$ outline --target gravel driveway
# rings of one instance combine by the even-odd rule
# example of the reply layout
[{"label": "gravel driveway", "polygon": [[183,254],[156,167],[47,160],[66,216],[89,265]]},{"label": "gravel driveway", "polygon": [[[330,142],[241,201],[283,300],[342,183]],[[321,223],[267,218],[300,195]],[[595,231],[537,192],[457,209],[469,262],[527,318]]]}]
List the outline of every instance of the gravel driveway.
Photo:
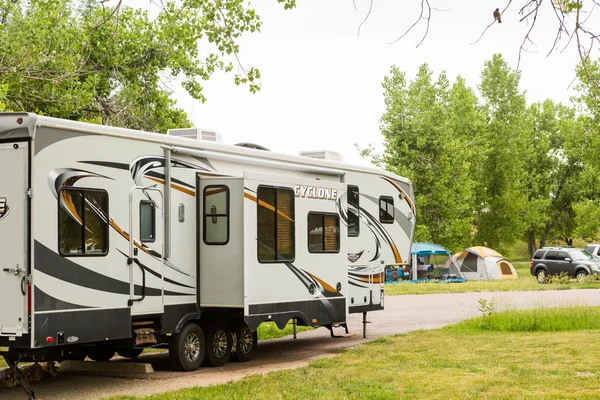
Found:
[{"label": "gravel driveway", "polygon": [[[146,395],[195,386],[205,386],[239,379],[249,375],[305,366],[312,360],[335,355],[340,348],[355,346],[378,337],[424,329],[432,329],[480,315],[478,299],[483,298],[493,300],[497,311],[506,308],[528,308],[541,306],[600,305],[600,291],[592,289],[580,290],[477,293],[390,296],[385,298],[385,311],[369,313],[367,339],[362,338],[361,314],[350,315],[349,330],[357,336],[343,339],[332,339],[325,328],[299,333],[296,340],[290,337],[259,342],[259,353],[253,361],[246,363],[229,363],[220,368],[202,368],[198,371],[186,373],[169,371],[167,354],[151,354],[140,358],[146,362],[151,362],[156,372],[143,379],[132,379],[86,376],[71,376],[51,379],[32,384],[38,398],[45,400],[64,399],[90,400],[115,395]],[[0,400],[22,400],[27,397],[21,387],[8,389],[0,387]]]}]

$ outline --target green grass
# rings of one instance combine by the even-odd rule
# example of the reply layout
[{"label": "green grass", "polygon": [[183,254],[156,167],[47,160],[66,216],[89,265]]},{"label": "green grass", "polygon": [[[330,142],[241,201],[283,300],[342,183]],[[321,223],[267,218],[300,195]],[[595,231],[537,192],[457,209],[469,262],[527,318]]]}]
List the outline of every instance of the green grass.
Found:
[{"label": "green grass", "polygon": [[[476,319],[433,331],[420,331],[398,336],[381,338],[365,345],[343,351],[340,356],[317,361],[304,368],[248,377],[236,382],[202,388],[193,388],[147,397],[146,400],[237,399],[253,398],[294,399],[316,398],[339,399],[353,398],[374,399],[426,398],[431,399],[596,399],[600,388],[600,343],[594,339],[600,334],[598,327],[599,308],[571,307],[566,309],[550,310],[542,309],[531,312],[513,311],[495,314],[494,330],[483,329],[477,324],[486,318]],[[521,324],[506,325],[505,321],[521,321]],[[136,398],[125,396],[110,399],[128,400]],[[514,326],[523,327],[515,332]]]},{"label": "green grass", "polygon": [[[283,330],[280,330],[274,322],[266,322],[259,325],[258,330],[258,340],[265,340],[283,337],[289,335],[293,334],[293,325],[289,322]],[[297,332],[300,332],[310,330],[315,328],[302,326],[297,326]]]},{"label": "green grass", "polygon": [[512,310],[507,312],[495,313],[480,317],[463,321],[455,325],[449,326],[448,330],[456,332],[462,331],[466,332],[485,331],[512,332],[559,332],[589,330],[600,330],[600,307],[569,306],[558,308],[539,308],[524,310]]},{"label": "green grass", "polygon": [[450,293],[479,292],[520,291],[558,290],[579,289],[587,289],[589,288],[600,289],[600,281],[587,281],[582,283],[572,280],[568,283],[564,284],[557,283],[549,284],[540,284],[536,281],[535,277],[530,274],[529,266],[529,262],[518,262],[513,264],[520,278],[509,280],[469,281],[462,283],[411,283],[407,282],[390,284],[385,284],[385,295],[421,294]]}]

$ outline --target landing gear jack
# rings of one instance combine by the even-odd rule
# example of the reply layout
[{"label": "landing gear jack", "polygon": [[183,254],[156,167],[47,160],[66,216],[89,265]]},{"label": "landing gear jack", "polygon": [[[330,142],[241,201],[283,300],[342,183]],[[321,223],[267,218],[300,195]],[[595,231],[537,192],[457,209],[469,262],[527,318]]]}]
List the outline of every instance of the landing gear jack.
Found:
[{"label": "landing gear jack", "polygon": [[16,360],[11,357],[4,356],[5,361],[14,374],[15,379],[19,382],[26,392],[30,400],[36,400],[36,398],[33,390],[29,383],[29,381],[26,376],[22,373],[18,367],[19,359]]},{"label": "landing gear jack", "polygon": [[363,322],[362,320],[363,328],[363,338],[366,338],[367,328],[367,324],[372,323],[369,321],[367,321],[367,312],[363,312]]},{"label": "landing gear jack", "polygon": [[335,335],[333,330],[334,326],[335,325],[326,325],[327,329],[329,329],[332,338],[346,338],[354,336],[356,334],[353,334],[349,333],[348,328],[346,323],[342,323],[334,327],[343,327],[345,330],[345,334],[341,335]]}]

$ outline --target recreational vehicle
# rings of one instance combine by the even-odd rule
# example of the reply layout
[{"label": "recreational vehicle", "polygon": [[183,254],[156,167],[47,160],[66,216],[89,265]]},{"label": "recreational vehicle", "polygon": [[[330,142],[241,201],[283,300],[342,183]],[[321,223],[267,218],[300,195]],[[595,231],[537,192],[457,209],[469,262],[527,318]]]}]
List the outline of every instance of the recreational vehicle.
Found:
[{"label": "recreational vehicle", "polygon": [[0,346],[10,348],[2,353],[12,367],[19,361],[78,359],[108,360],[116,353],[133,359],[146,347],[168,346],[173,365],[180,370],[195,370],[202,364],[220,366],[232,358],[242,361],[250,359],[256,349],[258,325],[273,320],[281,330],[291,320],[300,325],[333,327],[344,327],[349,313],[364,313],[384,308],[384,267],[408,263],[415,222],[412,182],[388,172],[345,164],[336,152],[305,152],[297,156],[276,154],[263,147],[246,143],[226,146],[216,132],[193,129],[178,129],[158,134],[45,117],[29,113],[0,113]]}]

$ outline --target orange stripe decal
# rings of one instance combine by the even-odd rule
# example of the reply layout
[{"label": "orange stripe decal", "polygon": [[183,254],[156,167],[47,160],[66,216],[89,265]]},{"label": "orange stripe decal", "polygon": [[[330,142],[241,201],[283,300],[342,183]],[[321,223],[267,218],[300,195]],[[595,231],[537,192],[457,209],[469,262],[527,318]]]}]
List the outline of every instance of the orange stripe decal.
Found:
[{"label": "orange stripe decal", "polygon": [[304,270],[303,271],[312,277],[320,283],[326,291],[333,293],[338,293],[338,291],[334,288],[316,276]]},{"label": "orange stripe decal", "polygon": [[257,198],[248,193],[244,192],[244,197],[254,202],[256,202],[263,207],[268,209],[272,211],[276,211],[278,215],[279,215],[287,219],[292,222],[294,222],[294,220],[284,213],[279,210],[275,210],[275,207],[267,203],[262,200],[257,200]]}]

